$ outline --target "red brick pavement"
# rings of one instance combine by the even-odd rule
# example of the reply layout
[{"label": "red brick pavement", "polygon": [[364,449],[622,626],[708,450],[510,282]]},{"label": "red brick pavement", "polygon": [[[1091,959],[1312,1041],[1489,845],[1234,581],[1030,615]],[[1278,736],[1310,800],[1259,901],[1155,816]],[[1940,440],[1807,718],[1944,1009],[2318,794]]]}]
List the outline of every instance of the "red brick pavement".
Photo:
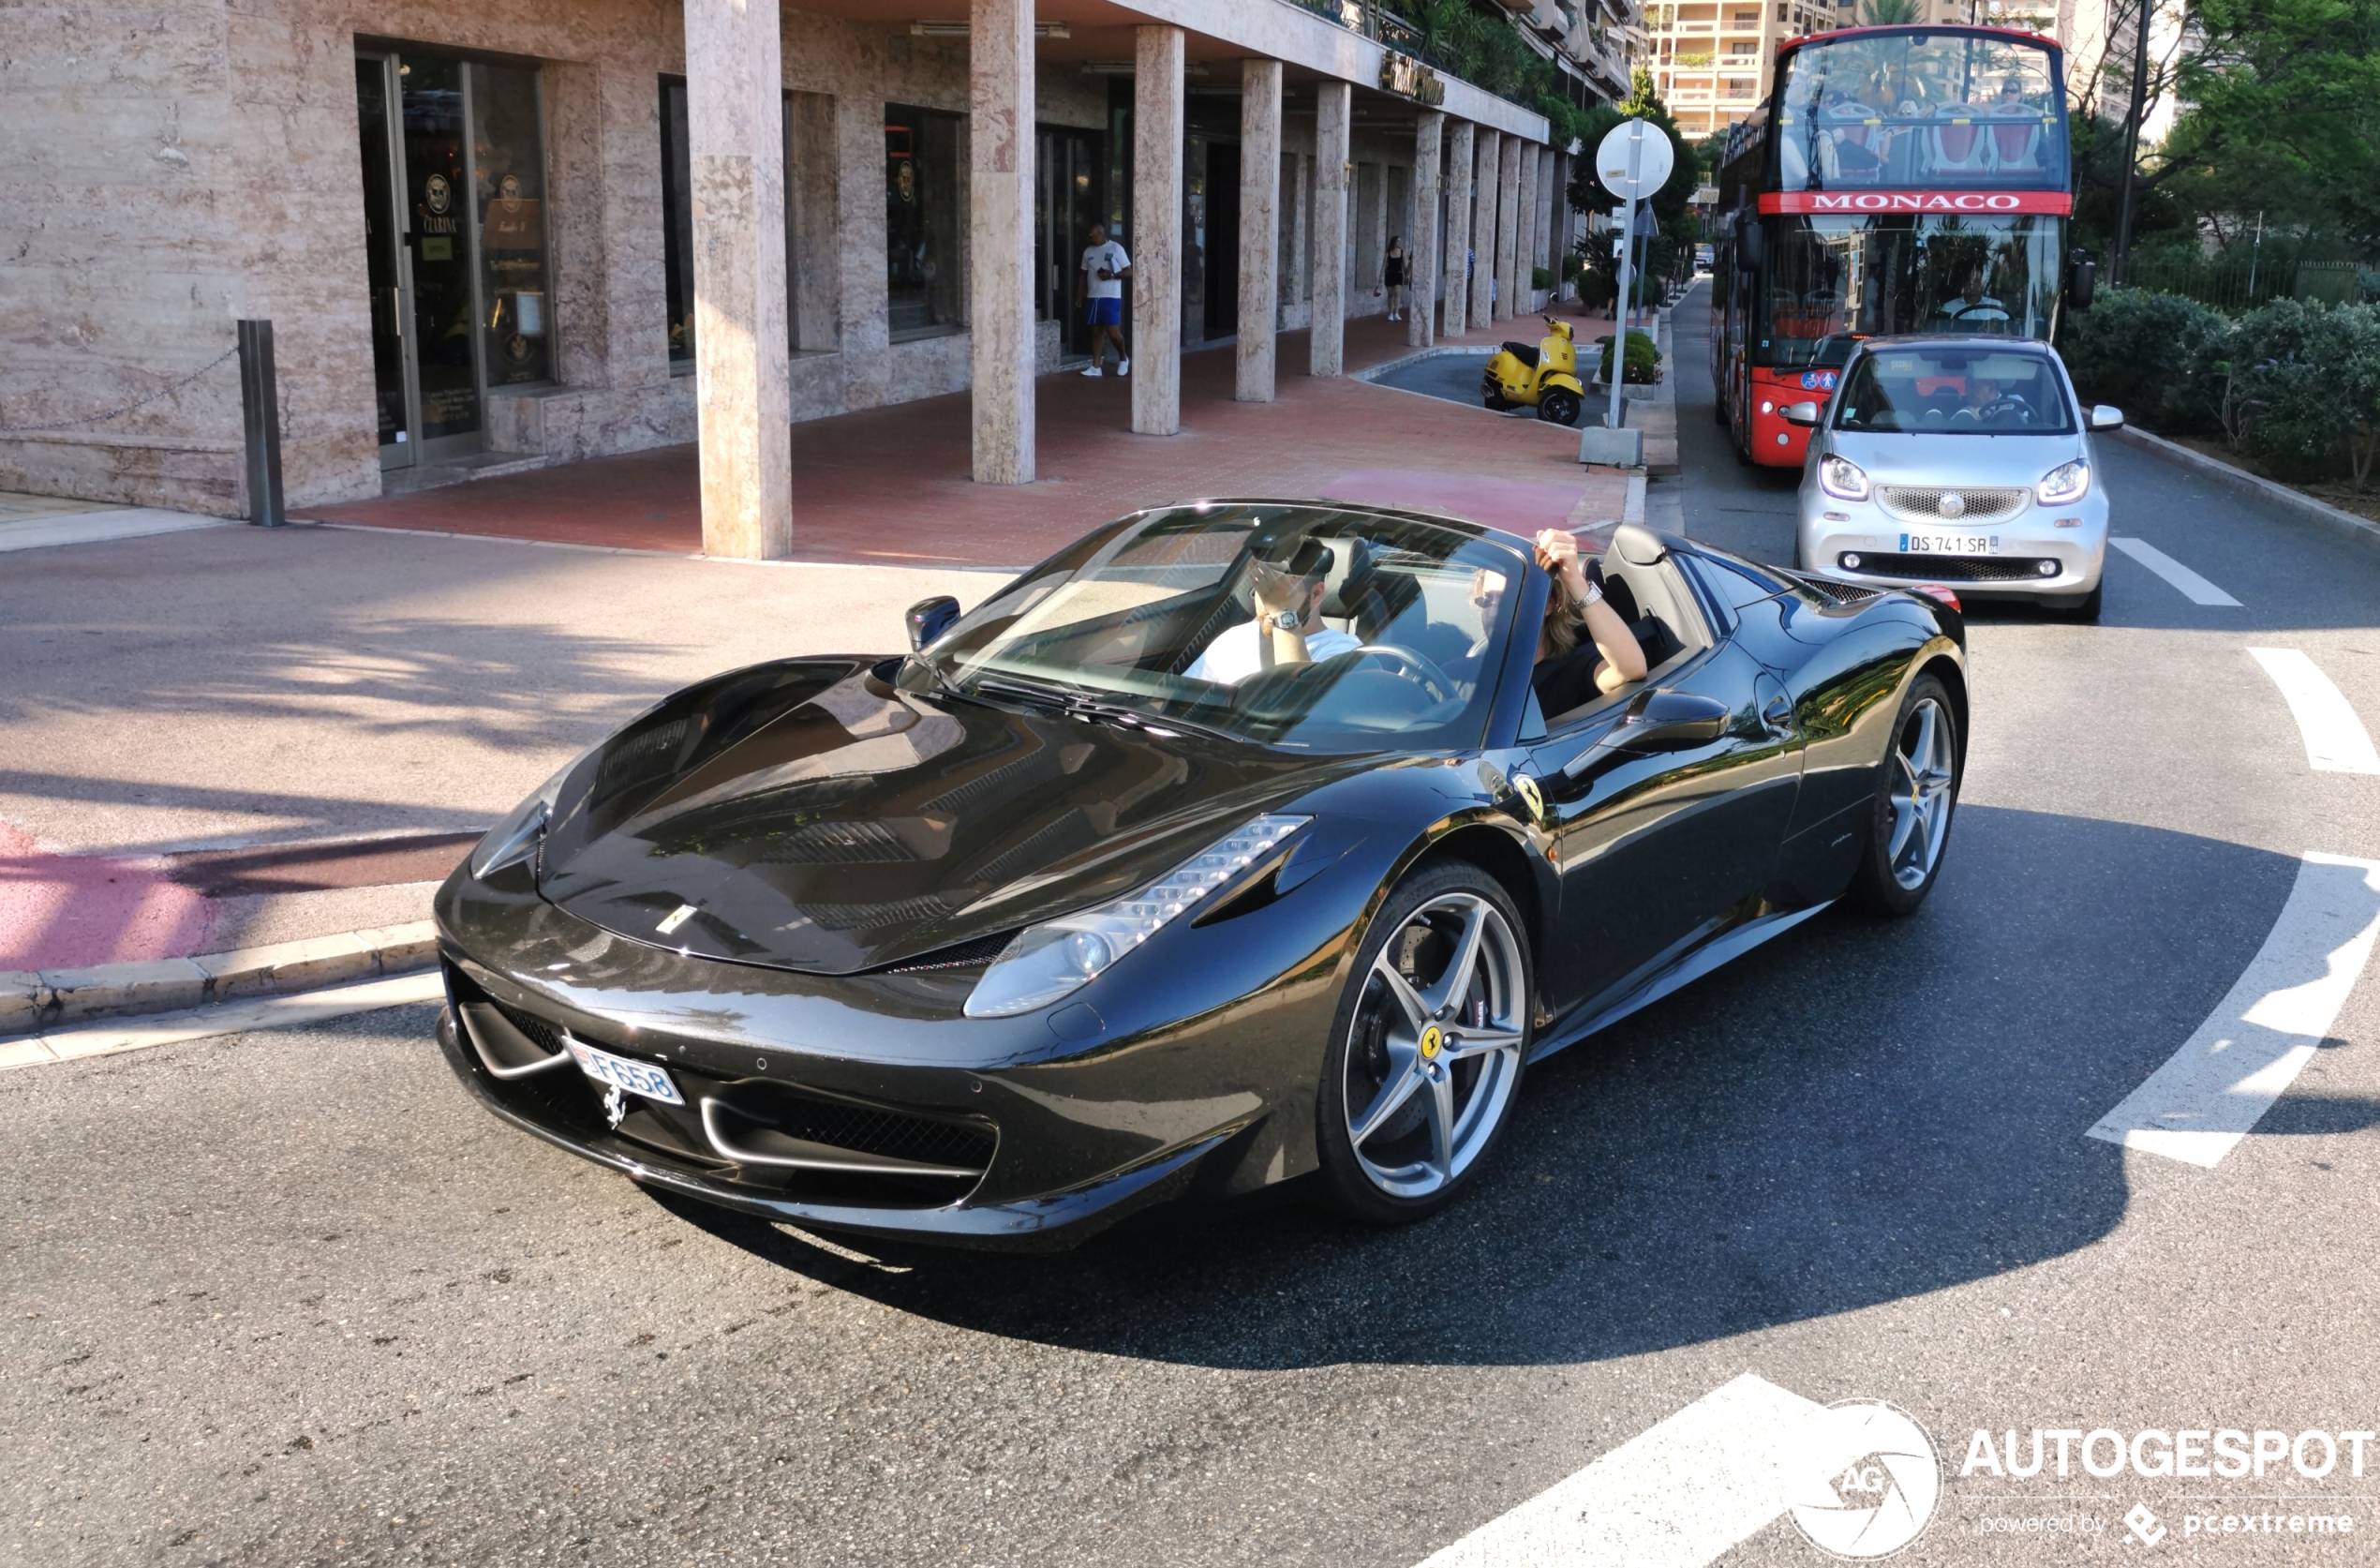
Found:
[{"label": "red brick pavement", "polygon": [[[1128,381],[1063,373],[1037,380],[1038,482],[1022,487],[978,485],[970,481],[969,400],[963,393],[799,424],[793,428],[796,559],[885,564],[1022,565],[1042,558],[1093,527],[1139,507],[1212,495],[1320,496],[1449,510],[1520,532],[1562,524],[1583,506],[1588,515],[1619,515],[1625,483],[1615,471],[1580,467],[1574,432],[1364,382],[1306,376],[1307,337],[1282,335],[1277,402],[1265,406],[1232,401],[1233,358],[1229,347],[1184,356],[1182,433],[1167,439],[1131,433]],[[690,553],[701,550],[696,451],[690,444],[303,513],[326,521]],[[1405,354],[1404,325],[1370,319],[1349,323],[1346,360],[1352,371]]]}]

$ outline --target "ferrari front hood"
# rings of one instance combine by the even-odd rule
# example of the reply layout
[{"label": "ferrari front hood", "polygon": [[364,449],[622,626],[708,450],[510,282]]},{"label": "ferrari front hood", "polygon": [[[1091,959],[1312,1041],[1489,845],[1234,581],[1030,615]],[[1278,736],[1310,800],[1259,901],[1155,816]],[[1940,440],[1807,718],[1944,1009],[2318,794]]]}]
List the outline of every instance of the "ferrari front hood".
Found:
[{"label": "ferrari front hood", "polygon": [[1264,748],[898,692],[854,660],[813,660],[758,666],[682,694],[612,739],[568,781],[541,859],[540,890],[551,902],[622,937],[713,958],[832,975],[869,969],[977,939],[1123,893],[1149,881],[1243,820],[1360,763],[1282,756]]}]

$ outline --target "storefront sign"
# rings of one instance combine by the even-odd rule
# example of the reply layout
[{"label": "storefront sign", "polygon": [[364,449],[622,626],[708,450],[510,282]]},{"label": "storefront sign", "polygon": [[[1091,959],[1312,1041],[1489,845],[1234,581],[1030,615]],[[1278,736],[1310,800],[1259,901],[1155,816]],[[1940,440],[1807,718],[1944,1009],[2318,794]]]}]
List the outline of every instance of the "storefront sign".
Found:
[{"label": "storefront sign", "polygon": [[491,249],[538,249],[543,247],[542,203],[534,198],[499,197],[488,203],[483,225],[483,244]]},{"label": "storefront sign", "polygon": [[1388,51],[1383,57],[1379,84],[1382,90],[1410,98],[1434,107],[1443,104],[1445,94],[1444,83],[1432,67],[1410,56]]}]

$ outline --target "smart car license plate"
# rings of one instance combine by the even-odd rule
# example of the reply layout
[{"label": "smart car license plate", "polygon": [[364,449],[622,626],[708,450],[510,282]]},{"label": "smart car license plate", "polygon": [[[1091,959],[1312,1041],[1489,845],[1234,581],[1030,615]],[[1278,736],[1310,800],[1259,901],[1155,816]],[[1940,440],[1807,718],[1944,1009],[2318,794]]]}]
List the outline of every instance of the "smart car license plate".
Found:
[{"label": "smart car license plate", "polygon": [[1994,555],[1999,553],[2000,542],[1995,534],[1928,531],[1925,532],[1906,532],[1901,535],[1900,553],[1909,554]]},{"label": "smart car license plate", "polygon": [[681,1107],[686,1103],[666,1070],[657,1067],[627,1059],[571,1038],[567,1044],[582,1071],[589,1078],[663,1103]]}]

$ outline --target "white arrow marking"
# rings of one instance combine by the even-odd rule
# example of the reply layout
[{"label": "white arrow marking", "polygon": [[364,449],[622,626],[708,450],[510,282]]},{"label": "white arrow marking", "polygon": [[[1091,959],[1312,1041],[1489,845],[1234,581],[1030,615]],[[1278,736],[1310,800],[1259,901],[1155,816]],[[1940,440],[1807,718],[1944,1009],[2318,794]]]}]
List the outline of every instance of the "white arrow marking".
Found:
[{"label": "white arrow marking", "polygon": [[2089,1136],[2212,1169],[2288,1088],[2322,1042],[2355,985],[2380,932],[2380,861],[2307,853],[2289,899],[2259,952],[2210,1016],[2170,1059],[2088,1131]]},{"label": "white arrow marking", "polygon": [[2380,775],[2380,754],[2347,698],[2303,651],[2293,649],[2250,648],[2249,651],[2279,687],[2298,724],[2312,769]]},{"label": "white arrow marking", "polygon": [[2144,541],[2133,538],[2111,537],[2108,543],[2159,575],[2196,605],[2239,607],[2240,603],[2201,575]]},{"label": "white arrow marking", "polygon": [[1786,1512],[1781,1463],[1822,1406],[1747,1372],[1426,1560],[1421,1568],[1565,1568],[1621,1564],[1630,1568],[1703,1568]]}]

